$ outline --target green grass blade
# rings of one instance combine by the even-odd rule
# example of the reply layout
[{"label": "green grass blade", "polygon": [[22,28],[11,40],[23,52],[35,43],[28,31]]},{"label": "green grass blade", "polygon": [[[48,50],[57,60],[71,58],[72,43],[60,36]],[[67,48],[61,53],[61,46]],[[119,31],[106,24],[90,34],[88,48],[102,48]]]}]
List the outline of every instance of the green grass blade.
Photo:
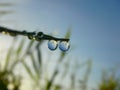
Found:
[{"label": "green grass blade", "polygon": [[17,48],[16,52],[14,53],[16,54],[15,57],[16,55],[15,60],[12,64],[10,68],[11,72],[15,66],[16,66],[19,61],[18,61],[20,57],[19,57],[23,48],[25,43],[25,39],[23,38],[20,43],[18,47]]},{"label": "green grass blade", "polygon": [[39,67],[37,67],[37,63],[35,58],[33,54],[34,53],[30,53],[30,55],[29,55],[31,59],[33,67],[38,78],[39,80]]},{"label": "green grass blade", "polygon": [[51,80],[47,82],[46,89],[46,90],[50,90],[53,84],[56,77],[58,73],[58,70],[56,70],[51,78]]},{"label": "green grass blade", "polygon": [[8,66],[9,66],[9,61],[11,60],[10,57],[11,59],[13,49],[15,44],[16,38],[14,38],[13,42],[7,53],[5,61],[4,69],[2,70],[6,71]]},{"label": "green grass blade", "polygon": [[17,58],[19,56],[22,50],[22,48],[23,48],[25,43],[25,39],[23,38],[20,43],[17,50],[16,49]]},{"label": "green grass blade", "polygon": [[32,80],[35,80],[35,78],[29,66],[23,61],[21,62],[29,76],[30,76]]},{"label": "green grass blade", "polygon": [[41,41],[36,45],[36,49],[38,58],[38,66],[43,67],[41,66],[42,64],[42,57],[40,48],[39,48],[42,43],[42,41]]},{"label": "green grass blade", "polygon": [[69,27],[67,32],[65,36],[65,38],[70,38],[72,30],[72,27]]},{"label": "green grass blade", "polygon": [[59,85],[55,85],[54,88],[54,90],[61,90],[62,87]]}]

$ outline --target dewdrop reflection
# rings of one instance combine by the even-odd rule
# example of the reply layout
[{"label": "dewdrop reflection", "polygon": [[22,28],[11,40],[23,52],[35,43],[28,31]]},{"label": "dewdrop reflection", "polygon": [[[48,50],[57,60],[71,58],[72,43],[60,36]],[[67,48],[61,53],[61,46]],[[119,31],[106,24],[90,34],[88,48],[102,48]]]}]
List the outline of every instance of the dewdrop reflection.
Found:
[{"label": "dewdrop reflection", "polygon": [[57,41],[53,40],[50,40],[48,43],[48,48],[51,50],[56,50],[58,46],[58,45]]},{"label": "dewdrop reflection", "polygon": [[61,41],[59,44],[59,49],[64,52],[69,50],[70,46],[70,44],[66,41]]}]

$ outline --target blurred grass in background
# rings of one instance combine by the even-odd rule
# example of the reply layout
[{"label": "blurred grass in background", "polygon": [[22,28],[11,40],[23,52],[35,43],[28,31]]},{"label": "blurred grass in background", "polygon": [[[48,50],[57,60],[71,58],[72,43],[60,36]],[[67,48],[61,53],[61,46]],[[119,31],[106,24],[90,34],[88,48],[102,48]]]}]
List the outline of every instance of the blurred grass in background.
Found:
[{"label": "blurred grass in background", "polygon": [[116,65],[115,67],[109,70],[103,70],[101,78],[101,81],[98,86],[99,90],[120,90],[120,77],[117,72],[118,72],[119,66],[120,65]]},{"label": "blurred grass in background", "polygon": [[[57,59],[55,64],[54,69],[49,69],[49,66],[53,64],[48,63],[53,61],[49,59],[45,61],[47,62],[45,63],[42,62],[44,61],[42,58],[42,51],[40,48],[40,47],[43,43],[44,46],[44,42],[42,41],[35,43],[35,41],[29,41],[29,43],[27,42],[25,38],[23,38],[16,48],[14,48],[17,42],[17,38],[15,38],[11,46],[8,51],[5,61],[5,63],[4,68],[0,69],[0,90],[9,90],[8,87],[14,89],[9,89],[12,90],[21,90],[20,88],[21,86],[25,86],[27,83],[23,85],[22,80],[26,79],[28,77],[31,78],[27,81],[32,83],[30,84],[31,90],[91,90],[88,86],[88,82],[90,75],[92,67],[92,61],[90,60],[85,61],[87,62],[79,63],[75,61],[77,60],[72,59],[68,56],[70,54],[66,53],[60,52],[60,55],[58,55],[58,59]],[[101,82],[98,85],[98,90],[120,90],[120,81],[119,75],[117,78],[116,75],[117,71],[115,68],[111,73],[106,71],[104,71],[101,78]],[[26,73],[18,74],[20,75],[15,75],[15,70],[19,72],[16,67],[19,66],[20,64],[20,69],[24,69]],[[84,69],[83,75],[82,78],[78,77],[78,72],[83,69]],[[66,36],[70,36],[70,31],[68,31],[66,35]],[[66,78],[69,78],[69,82],[67,83],[65,82]],[[70,62],[74,60],[74,64],[72,65]],[[70,73],[71,68],[72,67],[72,71]],[[61,69],[63,70],[61,73]],[[56,79],[57,81],[57,83],[56,84]],[[85,67],[86,69],[83,68]],[[57,80],[58,79],[59,77],[59,80]],[[27,77],[26,76],[27,73]]]},{"label": "blurred grass in background", "polygon": [[[80,64],[76,63],[74,65],[74,69],[70,74],[69,70],[70,72],[71,63],[70,65],[71,60],[68,56],[67,58],[67,53],[61,52],[59,56],[58,54],[58,58],[56,61],[56,65],[55,65],[53,70],[50,70],[48,66],[49,63],[47,62],[51,61],[52,63],[52,60],[48,60],[47,59],[46,64],[41,63],[45,60],[42,60],[42,53],[40,47],[40,46],[45,43],[42,41],[37,42],[39,43],[35,43],[35,41],[29,41],[29,43],[27,47],[26,45],[26,41],[24,37],[16,48],[14,48],[17,42],[16,39],[18,38],[15,38],[6,56],[4,68],[1,71],[1,83],[0,88],[3,90],[5,90],[3,87],[3,83],[6,89],[7,90],[8,85],[12,82],[13,88],[12,90],[18,90],[18,88],[22,85],[21,80],[24,79],[24,74],[21,74],[15,77],[15,72],[17,65],[20,65],[21,63],[21,69],[25,69],[26,75],[27,73],[30,78],[30,82],[32,82],[31,88],[34,88],[31,90],[76,90],[80,88],[83,90],[87,90],[87,84],[89,76],[91,71],[91,67],[92,65],[91,60],[89,60],[86,62],[79,65]],[[79,80],[76,76],[77,71],[81,69],[83,67],[87,67],[86,70],[85,75],[84,75],[82,80]],[[64,81],[67,76],[69,76],[70,82],[68,85],[65,83],[63,83],[66,81]],[[69,38],[70,36],[70,30],[66,33],[65,38]],[[59,84],[56,84],[55,82],[56,78],[59,78]],[[9,81],[9,78],[15,79],[10,81]],[[60,71],[62,68],[63,72],[61,73]],[[8,81],[6,82],[8,83],[4,82],[2,81]],[[51,76],[49,75],[47,74],[51,74]],[[17,70],[18,72],[20,71],[18,70]],[[58,75],[62,74],[61,75],[61,76]],[[8,76],[10,75],[11,77]],[[31,65],[30,63],[31,61]],[[62,84],[61,82],[63,82]],[[66,84],[67,86],[66,88]],[[25,68],[22,68],[23,67]],[[7,80],[6,79],[7,77]]]}]

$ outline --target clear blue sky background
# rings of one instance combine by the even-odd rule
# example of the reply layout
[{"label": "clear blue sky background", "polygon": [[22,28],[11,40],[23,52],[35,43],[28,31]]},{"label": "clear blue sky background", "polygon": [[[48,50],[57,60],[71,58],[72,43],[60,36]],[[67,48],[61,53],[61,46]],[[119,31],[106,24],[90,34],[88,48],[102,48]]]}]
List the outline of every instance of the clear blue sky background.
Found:
[{"label": "clear blue sky background", "polygon": [[[72,26],[72,29],[71,44],[75,46],[77,48],[72,51],[72,55],[75,57],[79,58],[83,61],[89,58],[93,59],[93,72],[92,79],[95,80],[100,75],[99,73],[102,68],[105,68],[112,67],[118,63],[120,63],[120,1],[118,0],[21,0],[20,5],[19,3],[16,9],[17,11],[17,16],[14,15],[19,24],[17,28],[24,29],[30,29],[31,31],[42,27],[47,29],[48,30],[44,32],[49,32],[49,33],[55,30],[59,30],[60,35],[57,36],[62,36],[66,33],[69,26]],[[96,74],[96,78],[94,78],[95,76]]]}]

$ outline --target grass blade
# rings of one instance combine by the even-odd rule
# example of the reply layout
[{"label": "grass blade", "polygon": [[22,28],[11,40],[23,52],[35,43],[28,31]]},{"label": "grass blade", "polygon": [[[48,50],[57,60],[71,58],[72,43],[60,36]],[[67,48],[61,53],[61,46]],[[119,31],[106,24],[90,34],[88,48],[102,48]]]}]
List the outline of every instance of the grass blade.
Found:
[{"label": "grass blade", "polygon": [[30,71],[30,67],[23,61],[21,62],[28,74],[31,78],[31,79],[35,80],[35,78],[31,70]]},{"label": "grass blade", "polygon": [[2,70],[6,71],[8,66],[9,66],[9,62],[11,59],[10,60],[14,46],[12,45],[15,45],[16,38],[14,38],[13,42],[7,53],[5,61],[4,69]]},{"label": "grass blade", "polygon": [[58,70],[56,70],[51,78],[50,82],[49,80],[46,86],[46,90],[50,90],[56,77],[58,73]]}]

